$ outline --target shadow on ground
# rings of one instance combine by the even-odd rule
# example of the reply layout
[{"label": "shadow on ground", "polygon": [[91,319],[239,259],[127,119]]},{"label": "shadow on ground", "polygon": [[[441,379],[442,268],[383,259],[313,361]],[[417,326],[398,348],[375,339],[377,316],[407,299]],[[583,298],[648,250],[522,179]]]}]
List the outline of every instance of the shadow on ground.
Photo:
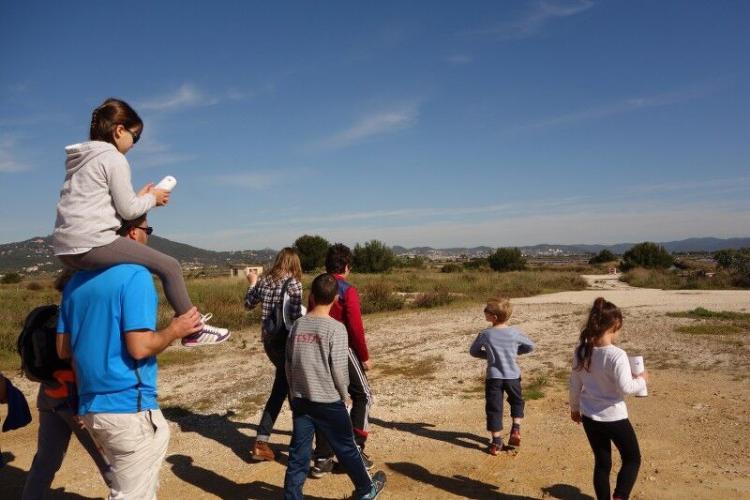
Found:
[{"label": "shadow on ground", "polygon": [[488,443],[488,438],[465,432],[459,432],[439,430],[434,429],[434,425],[429,423],[421,422],[402,422],[386,421],[376,418],[370,417],[369,422],[384,428],[388,428],[410,433],[422,437],[424,437],[470,449],[484,450]]},{"label": "shadow on ground", "polygon": [[[2,458],[6,465],[0,468],[0,498],[5,499],[12,499],[21,498],[22,491],[26,480],[27,472],[11,465],[16,457],[11,453],[6,452],[2,454]],[[45,499],[58,500],[95,500],[101,497],[89,497],[70,492],[66,492],[64,488],[51,489],[45,496]]]},{"label": "shadow on ground", "polygon": [[580,489],[574,486],[565,484],[555,484],[555,485],[541,489],[545,494],[552,498],[563,500],[595,500],[592,496],[582,493]]},{"label": "shadow on ground", "polygon": [[[229,500],[283,498],[283,487],[260,481],[254,481],[247,483],[237,483],[208,469],[193,465],[193,460],[190,456],[176,454],[167,457],[166,461],[172,465],[172,472],[182,480],[199,488],[207,493],[214,495],[220,498]],[[305,495],[305,499],[316,500],[325,500],[325,497]]]},{"label": "shadow on ground", "polygon": [[389,468],[397,473],[463,498],[478,500],[490,499],[505,500],[534,500],[534,497],[506,494],[498,491],[499,486],[494,485],[459,475],[451,477],[434,474],[420,465],[404,462],[386,464]]},{"label": "shadow on ground", "polygon": [[[206,438],[211,439],[233,451],[235,455],[247,463],[258,463],[250,460],[250,452],[255,438],[240,431],[244,429],[257,430],[257,425],[233,420],[229,417],[235,416],[234,412],[229,411],[222,415],[218,414],[201,415],[180,407],[164,407],[162,411],[165,418],[178,424],[182,432],[195,432]],[[273,447],[277,454],[277,461],[285,465],[288,452],[288,444],[281,445],[273,443]],[[289,431],[278,431],[274,430],[274,434],[291,435]]]}]

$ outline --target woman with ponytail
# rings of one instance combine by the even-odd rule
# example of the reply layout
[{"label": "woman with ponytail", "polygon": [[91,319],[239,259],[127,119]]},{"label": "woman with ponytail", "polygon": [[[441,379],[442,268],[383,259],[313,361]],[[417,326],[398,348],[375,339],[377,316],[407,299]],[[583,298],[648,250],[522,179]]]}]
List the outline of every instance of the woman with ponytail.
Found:
[{"label": "woman with ponytail", "polygon": [[622,465],[618,474],[613,499],[628,499],[636,480],[641,460],[638,441],[628,417],[627,408],[623,399],[625,395],[637,393],[645,389],[647,377],[646,371],[636,377],[632,375],[626,352],[614,345],[623,323],[622,313],[616,305],[599,296],[594,302],[585,325],[580,334],[579,343],[575,350],[570,381],[570,401],[571,419],[577,423],[582,423],[595,458],[593,479],[597,500],[610,500],[611,443],[613,442],[620,452]]}]

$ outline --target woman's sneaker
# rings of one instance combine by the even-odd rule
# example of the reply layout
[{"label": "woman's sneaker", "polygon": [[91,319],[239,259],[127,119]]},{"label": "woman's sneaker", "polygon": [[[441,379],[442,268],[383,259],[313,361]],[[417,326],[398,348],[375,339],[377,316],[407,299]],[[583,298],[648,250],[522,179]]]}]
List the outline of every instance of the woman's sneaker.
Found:
[{"label": "woman's sneaker", "polygon": [[356,494],[351,497],[358,500],[372,500],[376,498],[384,488],[386,481],[386,474],[382,471],[377,471],[372,477],[372,484],[371,491],[366,495],[359,497],[356,496]]},{"label": "woman's sneaker", "polygon": [[202,345],[223,343],[231,336],[229,329],[216,327],[206,324],[212,318],[212,314],[210,313],[201,316],[203,324],[202,330],[194,334],[184,337],[181,342],[184,346],[191,347]]}]

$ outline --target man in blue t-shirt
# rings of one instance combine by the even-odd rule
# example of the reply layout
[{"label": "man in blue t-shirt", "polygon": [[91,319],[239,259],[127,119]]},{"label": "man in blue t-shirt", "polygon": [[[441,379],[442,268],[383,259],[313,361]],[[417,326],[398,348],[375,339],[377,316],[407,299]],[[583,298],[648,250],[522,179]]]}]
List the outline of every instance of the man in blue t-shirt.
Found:
[{"label": "man in blue t-shirt", "polygon": [[[64,288],[58,323],[58,352],[62,358],[71,358],[76,372],[79,397],[79,415],[103,450],[111,465],[112,479],[110,498],[155,499],[160,467],[166,453],[169,436],[168,426],[157,405],[157,366],[155,356],[176,340],[199,331],[203,325],[196,307],[173,319],[165,329],[156,331],[156,323],[158,299],[151,274],[144,266],[129,264],[120,264],[108,268],[76,273]],[[146,244],[151,229],[143,217],[124,223],[119,232],[121,236]]]}]

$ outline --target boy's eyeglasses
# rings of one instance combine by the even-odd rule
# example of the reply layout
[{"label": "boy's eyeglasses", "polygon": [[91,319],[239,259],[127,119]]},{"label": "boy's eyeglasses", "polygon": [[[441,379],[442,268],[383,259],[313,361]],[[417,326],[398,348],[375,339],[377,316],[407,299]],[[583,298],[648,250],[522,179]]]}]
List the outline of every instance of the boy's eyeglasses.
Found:
[{"label": "boy's eyeglasses", "polygon": [[137,226],[135,226],[135,228],[143,230],[147,235],[151,235],[153,232],[153,227],[149,226],[145,227]]},{"label": "boy's eyeglasses", "polygon": [[125,128],[126,131],[129,132],[132,138],[133,142],[133,144],[135,144],[139,141],[140,137],[140,134],[137,134],[129,129]]}]

